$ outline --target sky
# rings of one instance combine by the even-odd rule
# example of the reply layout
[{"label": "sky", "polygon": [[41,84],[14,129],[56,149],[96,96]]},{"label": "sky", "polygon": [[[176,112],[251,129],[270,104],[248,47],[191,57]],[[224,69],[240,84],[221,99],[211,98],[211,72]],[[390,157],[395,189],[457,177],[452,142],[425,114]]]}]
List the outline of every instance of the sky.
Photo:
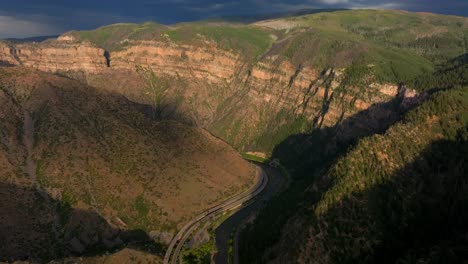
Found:
[{"label": "sky", "polygon": [[394,9],[455,15],[468,17],[468,0],[243,0],[239,1],[223,0],[0,0],[0,39],[7,38],[20,38],[36,36],[57,35],[70,30],[81,30],[92,29],[104,25],[121,22],[137,22],[154,21],[165,24],[219,17],[246,15],[268,14],[301,10],[306,9],[339,8],[359,9],[363,8],[380,9]]}]

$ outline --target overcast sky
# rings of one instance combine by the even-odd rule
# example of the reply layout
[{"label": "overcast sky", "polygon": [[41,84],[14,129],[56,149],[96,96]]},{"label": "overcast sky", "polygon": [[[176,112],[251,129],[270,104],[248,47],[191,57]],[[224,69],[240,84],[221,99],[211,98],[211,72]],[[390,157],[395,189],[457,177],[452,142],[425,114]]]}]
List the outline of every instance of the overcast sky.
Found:
[{"label": "overcast sky", "polygon": [[468,16],[468,0],[332,0],[243,0],[239,1],[223,0],[0,0],[0,38],[16,38],[59,34],[72,29],[78,30],[95,28],[103,25],[120,22],[135,22],[154,21],[166,24],[203,19],[213,17],[267,13],[274,13],[313,8],[369,8],[400,9],[412,11],[421,11],[464,16]]}]

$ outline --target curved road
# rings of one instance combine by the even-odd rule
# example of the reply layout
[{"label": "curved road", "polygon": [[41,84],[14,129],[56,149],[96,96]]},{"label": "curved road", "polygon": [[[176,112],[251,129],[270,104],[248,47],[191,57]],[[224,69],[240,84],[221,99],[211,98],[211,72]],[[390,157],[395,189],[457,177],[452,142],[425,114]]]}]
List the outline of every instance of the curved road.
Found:
[{"label": "curved road", "polygon": [[214,262],[217,264],[223,264],[228,263],[229,253],[229,241],[233,232],[235,231],[233,245],[234,264],[238,264],[238,251],[239,235],[242,228],[261,208],[265,206],[266,201],[270,199],[284,188],[287,183],[284,176],[277,170],[261,164],[263,170],[268,176],[268,183],[263,191],[253,202],[236,212],[215,229],[215,233],[217,252],[214,257]]},{"label": "curved road", "polygon": [[211,218],[219,214],[236,208],[241,206],[246,202],[254,198],[262,192],[266,187],[268,182],[268,178],[265,173],[263,169],[259,167],[259,172],[257,175],[259,178],[256,184],[251,188],[247,191],[230,199],[219,205],[204,212],[193,219],[182,228],[172,240],[166,252],[164,260],[164,264],[170,264],[168,263],[176,264],[179,258],[180,252],[186,241],[202,222]]}]

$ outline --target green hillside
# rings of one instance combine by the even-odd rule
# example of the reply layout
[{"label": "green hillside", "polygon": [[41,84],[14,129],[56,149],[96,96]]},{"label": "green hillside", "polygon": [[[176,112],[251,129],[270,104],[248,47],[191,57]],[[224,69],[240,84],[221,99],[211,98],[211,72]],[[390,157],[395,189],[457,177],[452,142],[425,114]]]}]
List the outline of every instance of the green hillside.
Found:
[{"label": "green hillside", "polygon": [[[377,262],[394,263],[398,261],[405,263],[444,263],[448,258],[452,264],[464,259],[464,249],[468,244],[464,235],[468,232],[466,228],[468,199],[467,193],[468,121],[468,65],[464,56],[451,61],[439,69],[432,78],[422,76],[414,82],[429,91],[429,98],[418,107],[404,115],[401,120],[393,125],[382,134],[378,134],[355,141],[342,141],[337,133],[327,130],[315,131],[311,134],[292,137],[277,147],[276,155],[292,174],[294,181],[289,189],[272,201],[252,225],[243,234],[241,253],[243,261],[250,263],[260,263],[267,259],[300,259],[305,263],[373,263]],[[268,251],[274,244],[280,254]]]},{"label": "green hillside", "polygon": [[140,40],[147,40],[178,43],[204,46],[204,41],[208,40],[213,41],[223,49],[239,52],[247,58],[257,58],[265,52],[269,47],[272,40],[268,32],[259,29],[255,27],[238,24],[200,22],[192,23],[182,23],[171,26],[167,26],[151,22],[140,24],[117,24],[101,27],[96,30],[72,32],[70,33],[82,40],[87,40],[110,51],[119,50],[125,48],[131,41]]},{"label": "green hillside", "polygon": [[323,13],[285,19],[285,21],[293,22],[299,27],[312,27],[322,31],[328,31],[340,33],[343,35],[351,35],[388,47],[393,47],[401,49],[408,49],[433,61],[439,61],[457,56],[467,51],[468,31],[467,19],[462,17],[446,16],[423,13],[413,13],[402,11],[370,10],[354,10],[352,11],[340,11]]},{"label": "green hillside", "polygon": [[160,39],[163,31],[167,30],[167,26],[151,22],[141,24],[123,23],[110,25],[101,27],[94,30],[82,31],[72,31],[71,34],[80,39],[89,41],[103,48],[110,50],[114,50],[123,48],[128,44],[128,40],[155,39]]},{"label": "green hillside", "polygon": [[256,23],[260,26],[276,29],[285,37],[287,43],[281,43],[275,53],[286,56],[297,63],[309,62],[318,66],[345,66],[357,62],[372,67],[378,80],[386,82],[397,81],[405,81],[429,69],[434,65],[467,52],[468,40],[468,22],[466,18],[404,12],[400,11],[366,10],[352,10],[321,13]]}]

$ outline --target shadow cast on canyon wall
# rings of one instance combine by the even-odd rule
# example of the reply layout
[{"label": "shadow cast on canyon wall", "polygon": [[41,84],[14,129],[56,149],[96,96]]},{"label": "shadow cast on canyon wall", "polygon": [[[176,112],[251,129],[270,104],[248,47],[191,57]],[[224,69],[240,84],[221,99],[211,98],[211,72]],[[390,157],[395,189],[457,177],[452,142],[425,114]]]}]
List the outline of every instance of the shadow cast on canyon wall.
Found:
[{"label": "shadow cast on canyon wall", "polygon": [[[102,89],[88,84],[87,75],[83,72],[59,72],[54,74],[71,81],[76,81],[80,83],[84,86],[92,87],[93,90],[96,96],[102,96],[111,98],[124,105],[127,105],[133,107],[154,121],[176,121],[191,126],[195,126],[197,122],[195,116],[186,111],[184,111],[182,106],[183,98],[175,96],[167,96],[156,105],[149,102],[148,100],[149,95],[143,95],[143,91],[139,91],[132,94],[127,94],[123,91],[118,91],[107,88]],[[107,76],[107,78],[113,78],[116,76]],[[122,74],[129,75],[129,73],[120,73]],[[133,78],[138,78],[136,74]],[[141,85],[145,85],[143,82]]]},{"label": "shadow cast on canyon wall", "polygon": [[[282,193],[273,198],[269,204],[263,209],[255,221],[255,225],[248,226],[242,234],[240,249],[241,260],[246,263],[254,263],[263,257],[258,254],[263,254],[268,248],[276,243],[280,236],[282,228],[292,215],[300,213],[305,208],[304,204],[315,204],[321,197],[322,192],[309,192],[305,190],[318,181],[336,160],[342,156],[361,139],[372,135],[384,133],[390,126],[401,119],[403,113],[408,111],[419,105],[427,96],[426,92],[414,98],[404,98],[404,87],[400,87],[400,91],[398,95],[388,102],[374,104],[367,109],[340,121],[334,127],[317,127],[310,133],[292,135],[276,146],[273,151],[272,158],[277,159],[287,168],[293,178],[287,192]],[[322,191],[326,191],[332,184],[324,180],[323,186],[315,186]]]},{"label": "shadow cast on canyon wall", "polygon": [[[310,133],[292,135],[276,146],[273,151],[272,157],[277,158],[289,168],[302,168],[305,172],[309,172],[314,168],[325,168],[324,163],[329,163],[335,160],[358,142],[362,138],[377,134],[383,133],[393,124],[400,120],[403,113],[412,109],[426,99],[429,92],[421,94],[413,98],[404,98],[406,87],[400,87],[398,95],[391,100],[387,102],[373,104],[367,109],[345,118],[343,113],[334,127],[324,127],[316,125],[315,120],[313,121],[315,129]],[[325,102],[322,112],[326,114],[328,106]]]},{"label": "shadow cast on canyon wall", "polygon": [[1,182],[0,187],[0,235],[1,239],[0,246],[0,261],[11,262],[25,260],[42,263],[74,256],[99,256],[109,252],[115,252],[125,248],[129,248],[154,254],[162,254],[164,248],[152,240],[143,230],[125,230],[109,223],[94,210],[86,210],[74,208],[68,203],[54,199],[44,192],[32,187],[27,187]]},{"label": "shadow cast on canyon wall", "polygon": [[155,121],[176,121],[189,126],[195,126],[196,124],[195,118],[188,113],[181,110],[181,102],[174,99],[166,100],[156,106],[148,104],[132,101],[121,95],[115,94],[115,96],[123,97],[127,102],[127,103],[132,105],[141,112],[147,117]]},{"label": "shadow cast on canyon wall", "polygon": [[103,54],[104,57],[106,61],[106,65],[107,67],[111,67],[111,59],[109,51],[105,50]]}]

